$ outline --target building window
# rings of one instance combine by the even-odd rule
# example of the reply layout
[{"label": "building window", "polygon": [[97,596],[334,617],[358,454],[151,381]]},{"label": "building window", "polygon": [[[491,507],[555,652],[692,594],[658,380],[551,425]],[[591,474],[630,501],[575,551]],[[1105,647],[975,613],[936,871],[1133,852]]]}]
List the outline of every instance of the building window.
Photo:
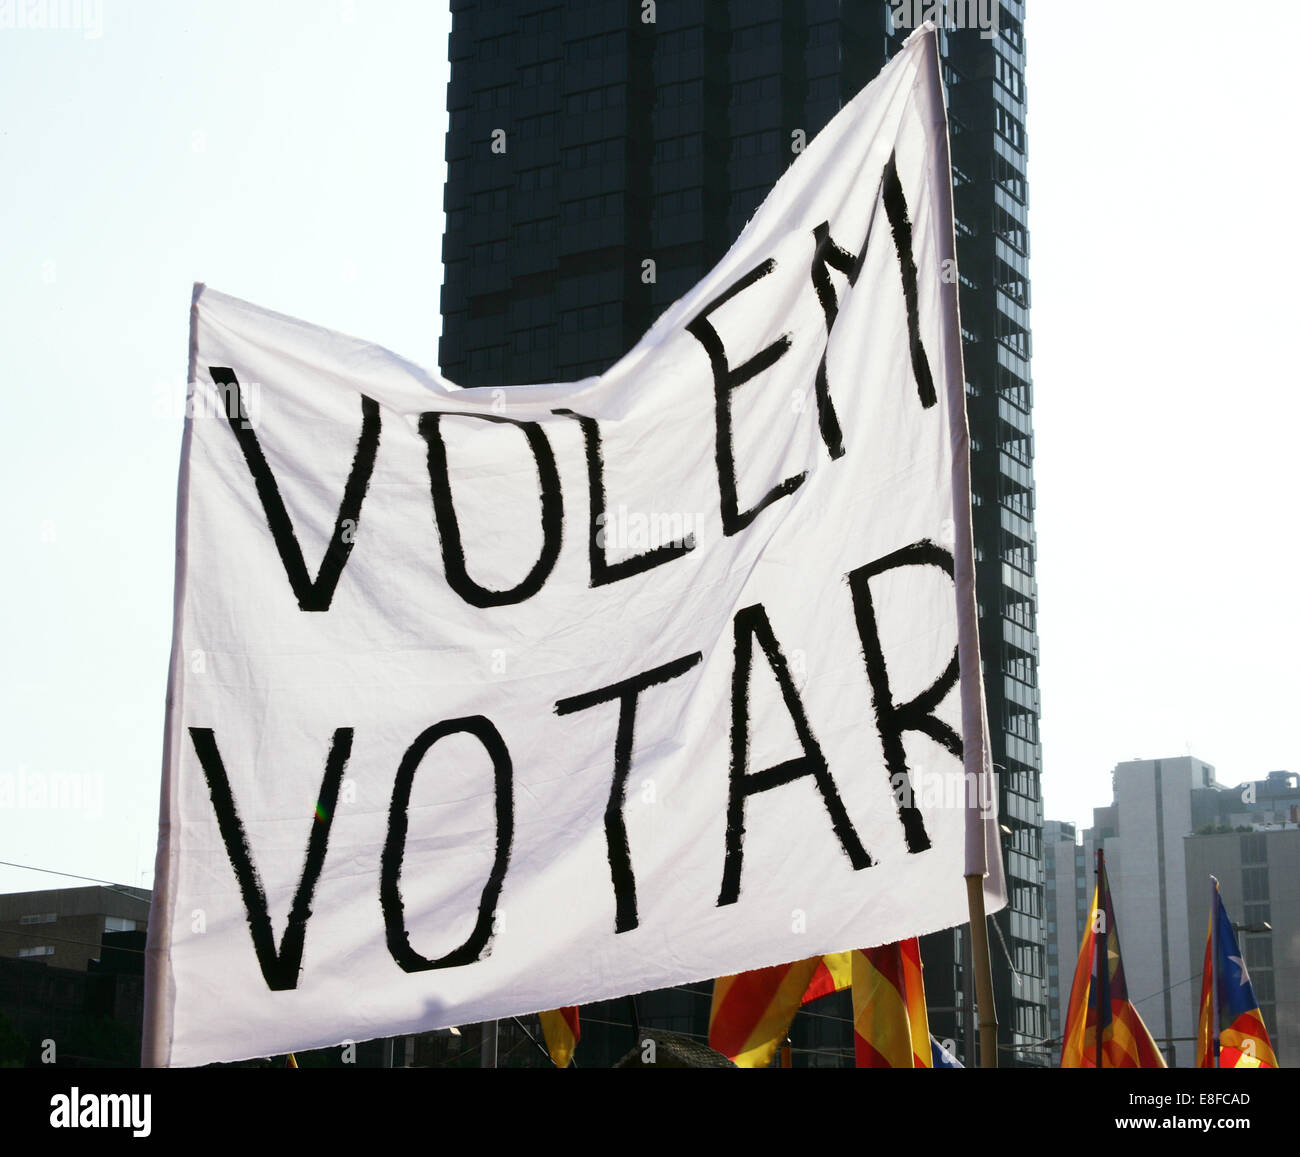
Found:
[{"label": "building window", "polygon": [[556,124],[556,113],[545,113],[538,115],[521,118],[516,123],[516,135],[521,140],[533,140],[554,135]]},{"label": "building window", "polygon": [[563,163],[566,169],[575,169],[607,163],[615,163],[622,164],[624,159],[624,142],[620,139],[615,138],[607,140],[594,142],[564,150],[562,156]]},{"label": "building window", "polygon": [[510,100],[511,85],[504,85],[482,90],[475,94],[475,108],[479,111],[490,111],[495,109],[509,107]]},{"label": "building window", "polygon": [[[515,243],[519,245],[547,243],[554,240],[556,235],[556,220],[553,216],[533,221],[520,223],[515,226],[514,235]],[[476,254],[479,247],[475,247]],[[498,259],[494,255],[492,260]]]},{"label": "building window", "polygon": [[554,187],[555,167],[550,165],[521,171],[518,175],[517,184],[519,191],[525,193]]},{"label": "building window", "polygon": [[817,47],[838,44],[841,38],[839,21],[828,21],[811,25],[808,29],[807,47]]},{"label": "building window", "polygon": [[733,33],[732,42],[733,50],[738,52],[778,44],[781,38],[781,24],[774,21],[766,23],[738,29]]},{"label": "building window", "polygon": [[747,157],[767,154],[776,152],[778,147],[778,133],[774,130],[742,134],[732,139],[730,145],[732,157]]},{"label": "building window", "polygon": [[668,107],[697,104],[702,100],[702,83],[699,79],[663,85],[656,89],[656,102],[659,106]]},{"label": "building window", "polygon": [[560,11],[557,7],[523,16],[519,22],[517,39],[524,40],[531,39],[543,34],[553,33],[558,30]]},{"label": "building window", "polygon": [[527,66],[519,71],[520,83],[522,87],[531,87],[541,84],[553,84],[558,76],[558,61],[551,60],[535,65]]},{"label": "building window", "polygon": [[702,45],[703,31],[701,27],[696,26],[674,32],[659,34],[656,51],[660,53],[678,53],[687,51],[698,50]]},{"label": "building window", "polygon": [[1264,864],[1268,863],[1266,836],[1262,833],[1251,833],[1241,835],[1241,861],[1243,865],[1256,864]]},{"label": "building window", "polygon": [[1244,903],[1255,903],[1269,900],[1269,891],[1268,872],[1267,868],[1258,867],[1242,869],[1242,893]]},{"label": "building window", "polygon": [[34,925],[39,924],[52,923],[57,921],[57,913],[45,913],[25,915],[21,917],[19,921],[20,925]]},{"label": "building window", "polygon": [[477,58],[481,61],[500,59],[507,55],[510,42],[513,38],[511,34],[505,34],[479,40],[475,46]]},{"label": "building window", "polygon": [[764,100],[774,100],[780,97],[780,78],[773,75],[735,83],[731,87],[731,100],[733,104],[742,105],[757,103]]},{"label": "building window", "polygon": [[834,75],[814,78],[808,82],[808,100],[815,101],[837,99],[839,95],[839,76]]},{"label": "building window", "polygon": [[994,55],[996,76],[1000,83],[1017,99],[1023,99],[1024,93],[1023,79],[1020,72],[1004,57],[995,51]]},{"label": "building window", "polygon": [[1246,925],[1260,925],[1271,922],[1271,906],[1267,901],[1260,903],[1243,903],[1243,920]]},{"label": "building window", "polygon": [[39,946],[38,947],[20,948],[18,952],[19,958],[28,958],[52,956],[55,952],[54,946]]},{"label": "building window", "polygon": [[627,36],[625,32],[610,32],[596,35],[569,42],[564,47],[566,64],[576,65],[589,60],[602,60],[618,52],[620,47],[619,39]]},{"label": "building window", "polygon": [[140,926],[139,922],[129,919],[109,916],[105,918],[105,932],[121,932],[136,931]]},{"label": "building window", "polygon": [[626,91],[624,85],[619,84],[572,94],[565,97],[565,110],[568,115],[572,116],[621,107],[625,104]]},{"label": "building window", "polygon": [[481,214],[504,211],[509,207],[509,187],[502,187],[497,189],[484,191],[474,194],[471,204],[473,212]]}]

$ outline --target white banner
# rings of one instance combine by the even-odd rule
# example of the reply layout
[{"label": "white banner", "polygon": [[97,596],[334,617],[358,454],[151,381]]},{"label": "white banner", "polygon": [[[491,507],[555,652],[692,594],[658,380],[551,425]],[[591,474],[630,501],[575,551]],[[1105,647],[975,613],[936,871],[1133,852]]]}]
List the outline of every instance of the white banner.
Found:
[{"label": "white banner", "polygon": [[177,603],[150,956],[146,1061],[177,1066],[258,1056],[533,1012],[901,939],[966,922],[965,873],[985,871],[991,908],[1002,902],[975,627],[966,430],[946,131],[934,36],[924,32],[823,131],[786,173],[726,258],[605,375],[575,383],[462,390],[380,348],[196,287],[192,316],[190,390],[179,497]]}]

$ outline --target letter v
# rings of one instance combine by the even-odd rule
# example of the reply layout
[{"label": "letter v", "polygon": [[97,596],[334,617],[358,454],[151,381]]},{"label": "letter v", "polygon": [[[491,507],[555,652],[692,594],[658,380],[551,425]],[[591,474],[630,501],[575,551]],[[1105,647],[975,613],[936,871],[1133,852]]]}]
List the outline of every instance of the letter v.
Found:
[{"label": "letter v", "polygon": [[327,759],[302,872],[278,951],[275,945],[265,892],[256,869],[212,729],[190,727],[189,731],[208,785],[219,828],[240,887],[256,955],[268,987],[273,991],[296,989],[313,893],[322,869],[342,776],[351,752],[353,728],[336,729]]},{"label": "letter v", "polygon": [[353,545],[361,507],[373,472],[380,436],[380,417],[378,403],[362,394],[363,425],[331,539],[315,581],[310,577],[294,530],[277,485],[251,424],[244,420],[244,403],[239,383],[232,369],[221,367],[208,367],[215,386],[233,389],[237,404],[223,407],[253,477],[272,535],[300,609],[307,612],[327,611]]}]

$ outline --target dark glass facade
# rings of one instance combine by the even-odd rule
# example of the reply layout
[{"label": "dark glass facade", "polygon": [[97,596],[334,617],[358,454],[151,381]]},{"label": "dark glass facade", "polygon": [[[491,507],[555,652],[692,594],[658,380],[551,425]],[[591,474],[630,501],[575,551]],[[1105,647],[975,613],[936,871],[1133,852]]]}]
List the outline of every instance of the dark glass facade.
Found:
[{"label": "dark glass facade", "polygon": [[[466,386],[572,379],[602,372],[722,256],[798,149],[877,73],[908,32],[891,28],[891,5],[879,0],[761,0],[653,4],[638,0],[453,0],[441,364],[447,377]],[[992,947],[1003,1063],[1038,1063],[1047,1053],[1033,1046],[1047,1036],[1034,551],[1023,2],[1002,0],[993,30],[954,28],[943,32],[944,77],[949,99],[969,412],[981,638],[1011,906],[998,917]],[[927,938],[924,949],[932,1031],[965,1053],[968,974],[963,968],[963,934],[952,931]],[[641,1019],[654,1027],[703,1033],[708,1000],[681,992],[640,997]],[[830,1039],[830,1019],[810,1024],[818,1033],[795,1063],[851,1063],[851,1050]],[[592,1040],[583,1039],[587,1065],[598,1064],[595,1021],[628,1022],[621,1002],[591,1006]],[[617,1057],[632,1042],[610,1026],[608,1051]]]}]

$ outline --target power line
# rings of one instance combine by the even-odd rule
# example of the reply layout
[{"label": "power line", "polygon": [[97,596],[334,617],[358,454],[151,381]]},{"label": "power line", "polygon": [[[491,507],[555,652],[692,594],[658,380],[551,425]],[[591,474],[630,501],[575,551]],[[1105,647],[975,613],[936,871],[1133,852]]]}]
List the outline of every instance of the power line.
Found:
[{"label": "power line", "polygon": [[[32,931],[22,931],[0,928],[0,934],[29,939],[54,941],[62,943],[102,950],[105,946],[101,943],[95,943],[60,937]],[[143,955],[146,950],[124,946],[113,945],[108,947],[116,951],[132,952]],[[34,925],[30,928],[38,928],[40,925]]]},{"label": "power line", "polygon": [[537,1041],[523,1024],[519,1017],[512,1017],[513,1021],[529,1040],[533,1043],[552,1066],[558,1067],[551,1057],[548,1049]]},{"label": "power line", "polygon": [[[841,1024],[854,1024],[853,1018],[822,1012],[812,1011],[812,1004],[800,1006],[796,1015],[800,1017],[806,1017],[829,1020]],[[698,996],[710,998],[712,994],[683,986],[672,990],[675,991],[683,991]],[[837,993],[825,993],[826,997]],[[817,997],[818,1002],[823,998]]]},{"label": "power line", "polygon": [[[144,898],[129,892],[119,891],[124,888],[134,888],[135,886],[87,876],[5,861],[0,861],[0,866],[5,866],[13,868],[92,882],[107,886],[115,890],[117,894],[124,895],[136,900],[140,900]],[[149,892],[149,889],[135,888],[136,892]]]}]

